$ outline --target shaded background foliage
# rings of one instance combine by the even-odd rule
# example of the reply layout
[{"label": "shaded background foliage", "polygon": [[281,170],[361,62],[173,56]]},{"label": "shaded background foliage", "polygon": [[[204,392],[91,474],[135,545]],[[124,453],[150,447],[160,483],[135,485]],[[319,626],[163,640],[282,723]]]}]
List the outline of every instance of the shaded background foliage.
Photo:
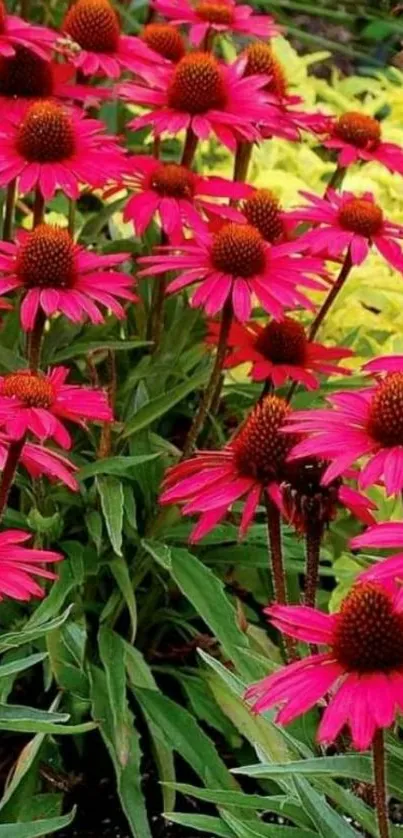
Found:
[{"label": "shaded background foliage", "polygon": [[[123,325],[111,317],[104,326],[76,326],[63,320],[53,324],[44,341],[43,364],[72,364],[76,380],[109,384],[111,362],[116,366],[116,413],[118,418],[106,457],[99,457],[99,431],[76,435],[73,459],[79,467],[80,493],[74,497],[63,488],[33,484],[20,475],[11,497],[4,524],[31,529],[38,545],[57,546],[67,557],[47,598],[39,605],[1,604],[0,727],[3,731],[0,764],[4,792],[0,804],[0,837],[25,838],[49,834],[84,835],[92,817],[95,834],[107,835],[114,826],[138,838],[201,833],[228,838],[333,838],[358,836],[355,821],[367,835],[377,836],[373,810],[365,799],[356,796],[352,782],[371,782],[371,759],[365,755],[318,756],[314,740],[316,711],[282,732],[267,718],[252,717],[242,700],[244,685],[265,675],[279,660],[278,648],[260,613],[272,594],[263,513],[240,544],[232,521],[220,526],[195,549],[187,546],[190,525],[174,512],[157,518],[157,498],[162,474],[180,448],[212,365],[204,345],[204,319],[178,296],[167,301],[164,336],[157,353],[150,352],[147,328],[151,302],[151,284],[140,282],[141,305],[131,307]],[[403,41],[403,18],[392,17],[388,3],[311,3],[292,0],[258,3],[289,28],[293,46],[280,38],[277,47],[293,86],[308,102],[339,113],[359,102],[368,113],[385,116],[385,126],[392,140],[403,143],[402,73],[389,65]],[[325,328],[324,339],[353,347],[356,363],[385,351],[402,352],[402,291],[388,267],[374,254],[349,282]],[[252,182],[274,188],[288,207],[303,186],[321,190],[334,166],[311,143],[296,147],[276,139],[257,152],[252,169]],[[135,257],[149,251],[159,235],[153,226],[140,241],[122,221],[120,198],[103,202],[87,195],[79,201],[75,228],[80,241],[104,252],[129,251]],[[322,552],[320,604],[335,607],[363,563],[343,550],[355,526],[345,515],[335,524]],[[205,439],[221,444],[260,392],[240,371],[227,376],[220,414],[205,429]],[[346,188],[371,188],[392,217],[403,221],[400,179],[373,165],[346,177]],[[5,317],[0,350],[0,373],[23,365],[18,311]],[[285,527],[284,536],[287,576],[297,601],[303,562],[303,545]],[[199,164],[207,172],[230,174],[231,160],[214,142],[201,144]],[[389,784],[396,802],[403,799],[403,749],[391,741]],[[136,32],[148,12],[145,3],[120,3],[126,30]],[[64,6],[55,1],[32,4],[36,19],[58,26]],[[401,515],[401,504],[373,491],[382,519]],[[113,103],[102,110],[110,130],[119,129],[122,104]],[[47,220],[65,219],[68,209],[64,197],[54,199]],[[131,150],[143,149],[144,136],[129,137]],[[298,394],[295,405],[312,404],[312,395]],[[74,802],[81,804],[76,825],[71,825]],[[331,380],[321,390],[327,393],[339,385]],[[347,386],[356,387],[361,379],[353,374]],[[30,222],[20,211],[20,224]],[[172,156],[180,147],[172,140]]]}]

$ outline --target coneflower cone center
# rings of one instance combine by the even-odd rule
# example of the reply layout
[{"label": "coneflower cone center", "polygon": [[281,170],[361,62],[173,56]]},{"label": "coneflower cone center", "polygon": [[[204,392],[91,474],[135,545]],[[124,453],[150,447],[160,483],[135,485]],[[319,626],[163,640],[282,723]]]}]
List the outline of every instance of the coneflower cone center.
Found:
[{"label": "coneflower cone center", "polygon": [[212,245],[211,256],[214,267],[224,273],[245,278],[251,277],[264,271],[266,264],[266,254],[264,241],[258,230],[249,224],[228,223],[223,226],[219,232],[214,235]]},{"label": "coneflower cone center", "polygon": [[288,86],[286,76],[280,61],[276,58],[271,47],[265,43],[259,42],[255,42],[248,46],[244,54],[247,60],[244,74],[245,76],[256,75],[267,75],[269,79],[265,88],[269,92],[274,94],[281,98],[286,95]]},{"label": "coneflower cone center", "polygon": [[271,191],[266,189],[260,189],[244,202],[242,209],[243,213],[250,224],[258,229],[265,240],[273,244],[277,242],[283,237],[284,233],[283,223],[281,218],[279,201]]},{"label": "coneflower cone center", "polygon": [[67,231],[59,227],[44,224],[38,226],[25,240],[21,247],[17,260],[17,274],[24,285],[27,289],[36,288],[50,288],[61,289],[73,287],[76,275],[75,254],[74,245]]},{"label": "coneflower cone center", "polygon": [[14,373],[4,376],[1,389],[1,395],[7,397],[13,397],[23,402],[27,407],[46,408],[48,409],[52,404],[54,400],[54,390],[52,384],[41,375],[27,371]]},{"label": "coneflower cone center", "polygon": [[324,461],[312,458],[293,461],[287,463],[284,470],[285,476],[281,485],[283,502],[287,518],[297,531],[302,533],[306,532],[308,526],[316,525],[321,528],[327,526],[336,515],[339,490],[342,484],[342,478],[337,478],[325,487],[321,481],[327,465]]},{"label": "coneflower cone center", "polygon": [[190,199],[193,197],[195,190],[194,175],[186,167],[173,163],[171,164],[162,164],[159,168],[155,170],[151,177],[151,187],[161,195],[178,199]]},{"label": "coneflower cone center", "polygon": [[75,150],[75,135],[73,122],[71,117],[63,107],[54,102],[48,101],[39,101],[32,104],[27,111],[19,127],[17,135],[17,149],[29,162],[47,163],[61,161],[73,155]]},{"label": "coneflower cone center", "polygon": [[36,98],[48,97],[53,94],[53,76],[50,63],[46,61],[30,50],[21,46],[16,46],[14,55],[10,57],[0,57],[0,95],[11,97]]},{"label": "coneflower cone center", "polygon": [[145,26],[141,34],[142,40],[153,50],[166,59],[176,63],[185,55],[185,44],[181,35],[175,27],[169,24],[159,23],[153,23]]},{"label": "coneflower cone center", "polygon": [[121,28],[117,13],[107,0],[77,0],[67,13],[63,26],[63,31],[84,50],[92,52],[113,53],[118,51]]},{"label": "coneflower cone center", "polygon": [[264,485],[280,478],[288,454],[296,441],[295,436],[282,433],[290,408],[287,402],[283,399],[273,395],[265,397],[262,401],[255,406],[232,444],[234,450],[236,467],[241,475],[254,478]]},{"label": "coneflower cone center", "polygon": [[196,115],[212,109],[220,109],[224,107],[227,99],[224,78],[222,70],[216,59],[208,53],[194,52],[183,57],[175,67],[168,89],[168,106],[176,110]]},{"label": "coneflower cone center", "polygon": [[337,620],[332,643],[332,650],[337,660],[349,671],[367,672],[386,671],[403,664],[403,616],[395,611],[391,595],[383,588],[374,582],[364,582],[356,585],[343,601]]},{"label": "coneflower cone center", "polygon": [[369,409],[367,429],[370,434],[381,446],[388,447],[403,445],[403,373],[397,372],[388,375],[378,386],[373,394]]},{"label": "coneflower cone center", "polygon": [[230,25],[233,21],[234,16],[233,9],[224,2],[209,2],[202,0],[202,2],[197,3],[195,10],[198,17],[205,22],[220,25]]},{"label": "coneflower cone center", "polygon": [[339,223],[345,229],[369,238],[378,234],[382,230],[383,224],[383,214],[382,210],[379,206],[368,200],[364,199],[353,199],[344,204],[339,211]]},{"label": "coneflower cone center", "polygon": [[303,326],[296,321],[290,318],[284,318],[282,322],[271,321],[263,330],[259,335],[255,343],[255,349],[263,355],[268,360],[275,364],[282,364],[300,366],[304,366],[306,358],[307,346],[307,340]]},{"label": "coneflower cone center", "polygon": [[342,115],[337,121],[332,131],[336,137],[361,149],[375,150],[381,142],[381,127],[379,122],[375,119],[367,115],[356,112],[349,112]]}]

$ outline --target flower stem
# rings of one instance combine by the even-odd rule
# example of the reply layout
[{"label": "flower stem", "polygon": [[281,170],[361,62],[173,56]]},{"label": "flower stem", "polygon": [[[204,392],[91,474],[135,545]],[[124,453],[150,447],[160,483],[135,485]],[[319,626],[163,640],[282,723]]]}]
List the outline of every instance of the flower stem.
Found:
[{"label": "flower stem", "polygon": [[39,365],[41,350],[43,334],[46,321],[46,317],[42,309],[39,309],[37,313],[33,329],[28,338],[28,360],[30,371],[37,371]]},{"label": "flower stem", "polygon": [[390,834],[388,814],[385,760],[384,734],[382,729],[378,729],[374,737],[372,748],[373,752],[373,765],[375,796],[375,803],[377,814],[379,833],[379,838],[389,838]]},{"label": "flower stem", "polygon": [[193,131],[191,127],[187,129],[186,137],[181,160],[181,165],[190,168],[193,162],[194,157],[198,143],[198,138]]},{"label": "flower stem", "polygon": [[44,216],[45,206],[45,202],[42,194],[38,186],[35,193],[33,212],[33,229],[34,229],[43,222]]},{"label": "flower stem", "polygon": [[350,251],[349,249],[339,274],[327,296],[323,304],[319,310],[310,328],[308,336],[308,341],[313,341],[318,331],[345,282],[352,268],[352,263]]},{"label": "flower stem", "polygon": [[4,241],[8,242],[12,240],[13,227],[15,207],[16,189],[17,182],[15,178],[14,180],[10,182],[7,188],[5,210],[3,226],[3,235],[2,237]]},{"label": "flower stem", "polygon": [[[268,542],[270,557],[270,566],[273,582],[274,594],[276,603],[283,605],[287,604],[287,595],[286,582],[283,559],[280,512],[272,500],[265,494],[265,499],[267,516]],[[295,660],[297,656],[296,644],[294,639],[285,635],[284,638],[285,651],[287,660]]]},{"label": "flower stem", "polygon": [[249,166],[253,149],[253,143],[249,142],[238,142],[234,161],[233,182],[245,182],[247,178]]},{"label": "flower stem", "polygon": [[0,518],[2,518],[7,502],[8,496],[12,485],[19,461],[25,442],[25,438],[24,436],[19,440],[14,441],[9,444],[8,452],[1,478],[0,487]]},{"label": "flower stem", "polygon": [[346,171],[346,168],[337,165],[326,187],[325,194],[325,199],[327,196],[330,189],[336,190],[339,189],[342,185]]},{"label": "flower stem", "polygon": [[306,541],[306,568],[304,598],[304,605],[314,607],[316,603],[316,594],[318,585],[319,571],[320,549],[323,532],[323,526],[314,521],[307,524]]},{"label": "flower stem", "polygon": [[227,301],[223,307],[220,329],[214,366],[202,400],[186,439],[181,459],[186,459],[192,452],[196,444],[199,435],[204,425],[206,417],[210,410],[221,376],[227,348],[227,343],[232,321],[233,314],[231,302]]},{"label": "flower stem", "polygon": [[[109,382],[108,383],[108,398],[110,406],[114,412],[116,398],[117,386],[116,356],[114,350],[109,350],[107,361]],[[112,422],[104,422],[103,424],[97,455],[99,459],[108,458],[112,452]]]},{"label": "flower stem", "polygon": [[76,206],[76,201],[73,199],[69,199],[68,216],[68,230],[69,234],[73,239],[74,235],[75,228]]},{"label": "flower stem", "polygon": [[[162,334],[164,322],[164,307],[167,283],[167,274],[155,279],[155,283],[152,296],[149,328],[150,338],[153,342],[152,353],[158,352]],[[162,247],[167,244],[168,239],[164,231],[161,229],[161,238],[160,243]]]}]

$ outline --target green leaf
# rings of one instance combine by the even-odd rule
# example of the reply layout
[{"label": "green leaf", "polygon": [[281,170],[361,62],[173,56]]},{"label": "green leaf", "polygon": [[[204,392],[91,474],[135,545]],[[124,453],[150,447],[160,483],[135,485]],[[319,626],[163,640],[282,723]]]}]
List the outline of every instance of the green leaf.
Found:
[{"label": "green leaf", "polygon": [[347,821],[331,808],[324,797],[315,790],[304,777],[298,776],[294,778],[295,786],[304,809],[318,829],[323,838],[340,838],[340,834],[345,838],[359,838],[359,833],[348,824]]},{"label": "green leaf", "polygon": [[126,438],[134,434],[147,427],[170,410],[187,396],[191,392],[198,389],[206,382],[208,375],[208,369],[197,373],[179,385],[170,389],[169,392],[155,398],[150,401],[139,409],[132,420],[127,424],[121,438]]},{"label": "green leaf", "polygon": [[240,820],[229,813],[223,810],[222,815],[223,820],[228,824],[237,838],[314,838],[318,834],[313,831],[292,827],[273,825],[259,823],[253,824]]},{"label": "green leaf", "polygon": [[171,576],[182,592],[187,598],[221,643],[225,652],[239,667],[245,673],[245,677],[253,677],[252,673],[245,664],[245,659],[239,656],[239,646],[248,649],[249,644],[246,635],[237,626],[236,612],[224,591],[223,583],[216,577],[212,571],[203,564],[193,555],[186,550],[179,548],[169,547],[158,542],[144,541],[143,546],[147,551]]},{"label": "green leaf", "polygon": [[99,475],[105,475],[130,476],[130,472],[138,466],[146,462],[157,459],[160,455],[158,452],[153,454],[145,454],[143,455],[105,458],[89,464],[80,469],[78,476],[79,481],[83,481],[91,477]]},{"label": "green leaf", "polygon": [[141,787],[141,752],[138,735],[134,722],[134,718],[127,705],[124,660],[124,643],[118,635],[103,627],[100,631],[100,651],[105,673],[94,666],[91,670],[91,688],[94,719],[100,719],[100,731],[114,766],[119,797],[123,810],[130,825],[134,838],[151,838],[146,809]]},{"label": "green leaf", "polygon": [[54,619],[36,626],[32,628],[24,627],[19,631],[1,635],[0,638],[0,651],[4,651],[8,649],[15,648],[38,639],[44,636],[49,632],[61,626],[67,619],[73,607],[71,606],[61,615]]},{"label": "green leaf", "polygon": [[132,349],[140,349],[150,345],[150,341],[145,341],[135,339],[124,341],[110,340],[88,341],[78,341],[56,352],[52,359],[52,363],[57,364],[81,355],[87,355],[92,352],[111,350],[114,352],[121,351],[128,351]]},{"label": "green leaf", "polygon": [[42,820],[38,820],[32,823],[4,824],[0,824],[0,838],[39,838],[61,830],[67,827],[73,822],[75,815],[75,809],[72,812],[63,816]]},{"label": "green leaf", "polygon": [[134,643],[137,629],[137,611],[136,600],[131,579],[127,565],[123,557],[121,558],[115,558],[110,562],[109,567],[118,585],[127,606],[129,612],[131,625],[131,643]]},{"label": "green leaf", "polygon": [[99,476],[96,480],[97,489],[100,496],[102,510],[106,526],[112,547],[114,551],[118,556],[122,556],[121,549],[122,545],[123,509],[124,499],[121,481],[113,477]]},{"label": "green leaf", "polygon": [[173,823],[194,829],[198,831],[208,833],[209,837],[216,836],[219,838],[234,838],[234,833],[229,827],[218,818],[205,815],[194,815],[170,812],[168,812],[163,815],[170,823]]},{"label": "green leaf", "polygon": [[1,345],[0,350],[0,368],[8,372],[12,372],[18,369],[23,369],[27,367],[27,363],[26,360],[16,353],[9,349]]},{"label": "green leaf", "polygon": [[47,652],[41,653],[33,654],[23,658],[12,661],[9,663],[0,665],[0,678],[8,677],[8,676],[22,672],[47,658]]},{"label": "green leaf", "polygon": [[45,733],[63,735],[83,733],[95,729],[97,725],[91,722],[75,725],[64,725],[63,723],[69,720],[69,714],[63,713],[55,713],[30,707],[15,705],[8,705],[0,704],[0,729],[4,730],[15,731],[30,733]]}]

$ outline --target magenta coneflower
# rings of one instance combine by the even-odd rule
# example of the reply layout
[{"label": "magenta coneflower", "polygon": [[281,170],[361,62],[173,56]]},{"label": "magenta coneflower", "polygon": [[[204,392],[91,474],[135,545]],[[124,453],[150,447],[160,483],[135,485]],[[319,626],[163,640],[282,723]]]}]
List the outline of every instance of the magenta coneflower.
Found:
[{"label": "magenta coneflower", "polygon": [[154,22],[144,26],[140,34],[141,39],[145,42],[148,47],[160,56],[170,62],[176,63],[186,54],[186,44],[185,40],[176,27],[170,24],[162,22]]},{"label": "magenta coneflower", "polygon": [[47,60],[28,49],[24,47],[17,47],[14,55],[0,60],[0,102],[6,113],[16,112],[19,118],[22,118],[28,106],[38,99],[74,100],[87,105],[91,105],[111,96],[111,91],[106,88],[97,87],[75,83],[76,72],[74,67],[70,65]]},{"label": "magenta coneflower", "polygon": [[104,124],[97,120],[84,118],[76,109],[68,109],[51,100],[35,101],[28,107],[22,120],[14,113],[4,113],[0,130],[0,185],[5,186],[18,177],[20,192],[25,194],[35,187],[39,188],[45,200],[52,198],[56,190],[60,189],[73,200],[78,197],[80,183],[96,188],[105,186],[109,180],[119,178],[124,164],[123,153],[114,138],[103,132]]},{"label": "magenta coneflower", "polygon": [[32,538],[31,534],[20,530],[10,529],[0,533],[0,600],[6,596],[19,601],[27,601],[34,597],[44,597],[44,591],[33,577],[39,577],[52,580],[57,578],[56,574],[43,568],[42,564],[62,561],[63,556],[59,553],[48,550],[32,549],[22,545]]},{"label": "magenta coneflower", "polygon": [[146,69],[143,83],[128,83],[120,85],[120,94],[129,101],[148,108],[147,113],[134,119],[128,126],[135,130],[151,124],[156,135],[163,133],[175,134],[184,129],[191,129],[198,138],[206,141],[212,132],[227,147],[234,151],[238,139],[251,141],[261,137],[256,124],[263,119],[267,109],[267,98],[262,91],[266,80],[261,76],[242,77],[242,68],[238,62],[228,66],[221,63],[210,53],[196,52],[185,55],[176,65]]},{"label": "magenta coneflower", "polygon": [[[296,320],[286,317],[281,322],[273,321],[264,326],[253,320],[244,324],[232,323],[227,345],[231,351],[226,358],[224,366],[230,368],[249,362],[251,366],[249,374],[254,381],[270,380],[276,388],[282,386],[289,380],[302,384],[309,389],[317,389],[319,385],[318,374],[328,375],[340,373],[345,374],[350,372],[346,369],[337,365],[338,360],[353,355],[352,351],[346,348],[328,347],[308,340],[304,327]],[[209,327],[208,343],[216,345],[219,332],[219,325],[213,322]]]},{"label": "magenta coneflower", "polygon": [[294,412],[290,418],[289,433],[308,434],[308,438],[299,443],[292,453],[293,458],[319,456],[331,462],[323,477],[325,483],[340,475],[356,461],[364,457],[367,463],[360,469],[358,480],[360,487],[364,489],[383,479],[388,494],[399,494],[403,488],[403,360],[400,355],[371,362],[364,367],[365,371],[374,372],[386,371],[386,375],[374,385],[351,392],[341,392],[328,397],[333,409],[324,409]]},{"label": "magenta coneflower", "polygon": [[213,202],[215,198],[238,200],[247,197],[253,189],[244,183],[235,183],[220,177],[207,177],[194,173],[186,167],[175,163],[162,163],[153,158],[139,155],[129,158],[127,162],[127,173],[122,184],[136,193],[128,199],[124,212],[124,218],[133,222],[137,235],[142,235],[154,216],[158,214],[162,228],[168,237],[181,241],[184,227],[204,230],[203,213],[215,215],[234,220],[243,218],[239,211],[222,203]]},{"label": "magenta coneflower", "polygon": [[44,58],[49,58],[56,39],[56,33],[45,27],[29,23],[21,18],[8,13],[4,1],[0,0],[0,56],[8,57],[13,56],[19,47],[24,47]]},{"label": "magenta coneflower", "polygon": [[275,36],[280,30],[269,15],[255,15],[250,5],[239,5],[232,0],[200,0],[195,4],[185,0],[155,0],[154,8],[163,16],[177,25],[189,24],[189,38],[192,45],[199,46],[210,32],[221,34],[229,32],[236,34],[268,38]]},{"label": "magenta coneflower", "polygon": [[[19,462],[27,471],[32,478],[47,477],[51,482],[59,481],[65,484],[73,491],[78,491],[79,486],[74,474],[79,470],[72,462],[57,451],[34,443],[25,442],[20,457]],[[1,432],[0,434],[0,471],[4,470],[10,444],[14,441]]]},{"label": "magenta coneflower", "polygon": [[23,296],[20,315],[23,328],[28,331],[33,329],[38,310],[42,309],[48,317],[60,312],[74,322],[80,322],[87,317],[94,323],[102,323],[104,318],[99,306],[109,309],[119,318],[124,318],[125,312],[119,300],[137,301],[137,297],[132,293],[133,277],[114,269],[127,259],[127,253],[102,255],[88,251],[74,243],[66,230],[56,226],[41,224],[31,233],[20,231],[17,236],[17,244],[0,242],[0,295],[16,289],[21,289]]},{"label": "magenta coneflower", "polygon": [[354,748],[364,750],[370,746],[377,730],[389,727],[403,708],[403,600],[396,588],[368,581],[356,584],[344,600],[338,613],[330,615],[306,606],[274,606],[265,610],[274,626],[286,635],[308,643],[329,647],[327,651],[317,653],[284,667],[248,688],[246,698],[253,701],[253,710],[261,714],[276,705],[280,706],[276,721],[280,724],[286,724],[308,711],[326,695],[329,699],[322,716],[317,736],[318,740],[325,743],[334,742],[344,727],[349,726]]},{"label": "magenta coneflower", "polygon": [[118,78],[125,69],[137,73],[143,66],[144,62],[151,65],[157,61],[159,56],[150,50],[146,43],[138,38],[125,35],[122,32],[119,15],[108,0],[76,0],[67,13],[62,24],[62,33],[80,49],[73,48],[68,52],[69,59],[84,75],[102,75],[112,78]]},{"label": "magenta coneflower", "polygon": [[71,448],[71,438],[63,422],[67,420],[85,426],[85,420],[108,422],[113,421],[113,416],[106,394],[102,391],[65,383],[69,370],[63,367],[55,367],[47,375],[27,370],[20,370],[0,377],[0,422],[11,439],[21,439],[26,433],[30,432],[42,441],[51,438],[63,448]]},{"label": "magenta coneflower", "polygon": [[327,135],[323,142],[324,146],[331,149],[335,149],[338,154],[338,167],[345,168],[358,161],[377,161],[393,172],[403,173],[403,151],[399,145],[382,140],[382,125],[377,119],[362,113],[351,111],[344,114],[334,121],[330,120]]},{"label": "magenta coneflower", "polygon": [[293,253],[294,245],[286,244],[271,246],[264,240],[258,229],[249,224],[227,222],[217,226],[217,232],[212,232],[207,225],[203,231],[197,229],[194,238],[173,249],[163,248],[153,256],[139,258],[140,264],[150,265],[139,274],[145,276],[162,274],[171,270],[179,272],[178,278],[170,282],[167,288],[169,294],[190,285],[199,284],[190,301],[193,307],[202,306],[210,317],[222,309],[227,300],[231,301],[235,315],[242,322],[249,318],[252,305],[252,294],[257,298],[265,310],[277,319],[281,319],[285,307],[305,306],[313,309],[313,304],[298,290],[298,286],[321,289],[322,283],[311,278],[312,274],[320,275],[323,271],[323,261],[312,257],[302,257]]},{"label": "magenta coneflower", "polygon": [[253,190],[248,198],[243,203],[241,207],[242,212],[249,224],[257,228],[265,240],[271,244],[279,244],[289,239],[296,225],[289,221],[286,214],[282,210],[279,200],[271,190],[264,188]]},{"label": "magenta coneflower", "polygon": [[224,519],[233,503],[241,500],[245,503],[240,526],[240,535],[244,535],[252,522],[257,506],[266,492],[270,495],[273,487],[283,479],[285,461],[293,443],[281,430],[291,409],[285,400],[276,396],[269,395],[254,407],[233,441],[222,450],[197,452],[195,456],[182,462],[168,470],[163,485],[163,493],[160,499],[161,504],[180,503],[183,515],[199,514],[200,518],[191,535],[191,542],[198,541]]},{"label": "magenta coneflower", "polygon": [[397,241],[403,238],[403,226],[385,219],[382,209],[376,202],[372,193],[367,192],[358,197],[349,192],[338,193],[329,189],[325,200],[311,193],[300,192],[304,196],[310,203],[287,213],[290,222],[302,222],[317,225],[314,229],[304,232],[298,241],[302,248],[306,247],[310,253],[325,253],[331,258],[337,259],[349,250],[352,264],[357,265],[361,264],[367,256],[372,243],[390,265],[403,271],[403,256]]}]

